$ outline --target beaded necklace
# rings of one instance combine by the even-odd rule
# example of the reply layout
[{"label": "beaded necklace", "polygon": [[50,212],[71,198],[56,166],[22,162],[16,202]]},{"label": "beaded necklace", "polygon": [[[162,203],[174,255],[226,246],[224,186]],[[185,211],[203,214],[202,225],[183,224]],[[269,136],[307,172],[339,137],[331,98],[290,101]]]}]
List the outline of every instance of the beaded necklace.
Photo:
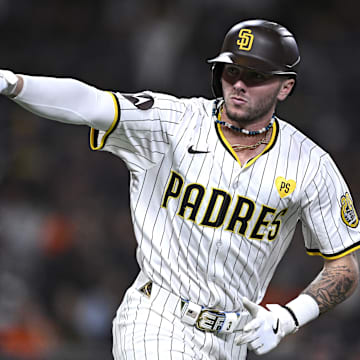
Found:
[{"label": "beaded necklace", "polygon": [[268,131],[273,125],[275,118],[275,116],[273,115],[268,125],[265,127],[259,130],[254,131],[245,129],[244,128],[240,128],[233,125],[224,121],[222,121],[218,119],[215,120],[215,122],[221,125],[223,125],[235,131],[240,132],[247,135],[251,135],[251,136],[260,134]]},{"label": "beaded necklace", "polygon": [[262,129],[253,131],[254,130],[248,130],[244,128],[240,128],[233,125],[224,121],[220,120],[223,107],[223,101],[219,101],[219,99],[216,99],[214,105],[213,111],[213,115],[216,117],[215,122],[219,124],[227,127],[235,131],[240,132],[246,135],[250,135],[251,136],[260,134],[266,132],[272,127],[275,120],[275,115],[273,115],[268,125]]},{"label": "beaded necklace", "polygon": [[272,127],[275,120],[275,115],[273,115],[268,125],[260,130],[251,131],[246,129],[237,127],[231,124],[221,120],[221,116],[223,104],[222,101],[219,106],[219,100],[216,100],[214,105],[213,114],[216,117],[215,122],[219,124],[227,127],[235,131],[240,132],[246,135],[250,135],[251,136],[260,134],[265,133],[265,136],[255,144],[249,145],[236,144],[232,145],[233,150],[238,151],[249,149],[255,149],[262,144],[266,144],[270,141],[266,140],[267,134],[266,134]]}]

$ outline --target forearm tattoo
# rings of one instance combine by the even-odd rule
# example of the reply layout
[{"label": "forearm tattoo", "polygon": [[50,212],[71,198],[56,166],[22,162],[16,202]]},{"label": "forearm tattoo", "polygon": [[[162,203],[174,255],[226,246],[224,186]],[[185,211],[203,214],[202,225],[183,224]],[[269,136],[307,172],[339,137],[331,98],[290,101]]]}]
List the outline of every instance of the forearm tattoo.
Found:
[{"label": "forearm tattoo", "polygon": [[349,267],[345,265],[339,265],[323,269],[318,276],[303,292],[313,297],[317,301],[321,314],[331,309],[342,302],[352,294],[356,287],[357,283],[357,278]]}]

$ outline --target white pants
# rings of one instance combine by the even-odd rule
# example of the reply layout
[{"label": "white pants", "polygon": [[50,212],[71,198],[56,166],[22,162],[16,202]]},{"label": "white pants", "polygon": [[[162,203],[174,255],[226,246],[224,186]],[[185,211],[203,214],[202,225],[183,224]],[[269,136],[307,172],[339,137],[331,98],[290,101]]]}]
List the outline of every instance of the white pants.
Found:
[{"label": "white pants", "polygon": [[[152,291],[150,298],[139,291],[140,287],[139,277],[129,289],[125,295],[122,303],[113,322],[113,355],[115,360],[157,360],[201,360],[228,360],[232,359],[241,360],[246,359],[246,346],[235,346],[234,339],[237,333],[229,334],[220,334],[200,331],[194,326],[184,324],[180,319],[180,299],[172,294]],[[244,325],[247,320],[245,316]]]}]

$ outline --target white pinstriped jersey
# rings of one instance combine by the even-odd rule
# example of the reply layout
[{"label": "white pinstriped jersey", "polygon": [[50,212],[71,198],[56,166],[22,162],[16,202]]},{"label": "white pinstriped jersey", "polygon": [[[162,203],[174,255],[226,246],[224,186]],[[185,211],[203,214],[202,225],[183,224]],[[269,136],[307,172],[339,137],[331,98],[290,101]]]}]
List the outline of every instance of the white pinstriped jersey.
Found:
[{"label": "white pinstriped jersey", "polygon": [[302,220],[306,251],[329,259],[340,257],[360,247],[358,220],[347,185],[329,155],[290,124],[279,119],[275,121],[271,140],[262,153],[242,166],[223,135],[220,126],[215,124],[213,112],[215,101],[202,98],[180,99],[168,95],[147,92],[139,94],[115,94],[114,99],[119,107],[112,127],[106,132],[91,131],[91,148],[112,152],[126,163],[131,175],[130,191],[131,213],[138,245],[137,258],[142,271],[157,284],[184,298],[208,307],[230,311],[239,311],[242,295],[260,303],[277,266],[290,243],[298,221]]}]

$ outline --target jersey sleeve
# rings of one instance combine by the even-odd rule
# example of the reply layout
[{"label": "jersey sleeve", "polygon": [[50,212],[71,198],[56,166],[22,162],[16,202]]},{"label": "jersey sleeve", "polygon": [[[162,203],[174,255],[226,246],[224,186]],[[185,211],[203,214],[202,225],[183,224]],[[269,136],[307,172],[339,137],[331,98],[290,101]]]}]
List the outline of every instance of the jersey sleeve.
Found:
[{"label": "jersey sleeve", "polygon": [[130,171],[143,171],[152,167],[156,164],[160,162],[171,146],[171,142],[177,132],[187,108],[186,98],[182,100],[169,95],[161,94],[150,92],[143,92],[134,94],[113,94],[114,102],[116,109],[113,123],[107,131],[98,131],[91,128],[90,137],[90,145],[93,150],[103,150],[111,152],[122,159],[126,164]]},{"label": "jersey sleeve", "polygon": [[309,255],[319,255],[328,259],[335,259],[346,255],[360,248],[360,236],[358,215],[357,215],[349,189],[340,172],[333,161],[328,154],[321,159],[319,168],[314,178],[305,190],[305,194],[302,200],[302,214],[301,219],[306,250]]}]

